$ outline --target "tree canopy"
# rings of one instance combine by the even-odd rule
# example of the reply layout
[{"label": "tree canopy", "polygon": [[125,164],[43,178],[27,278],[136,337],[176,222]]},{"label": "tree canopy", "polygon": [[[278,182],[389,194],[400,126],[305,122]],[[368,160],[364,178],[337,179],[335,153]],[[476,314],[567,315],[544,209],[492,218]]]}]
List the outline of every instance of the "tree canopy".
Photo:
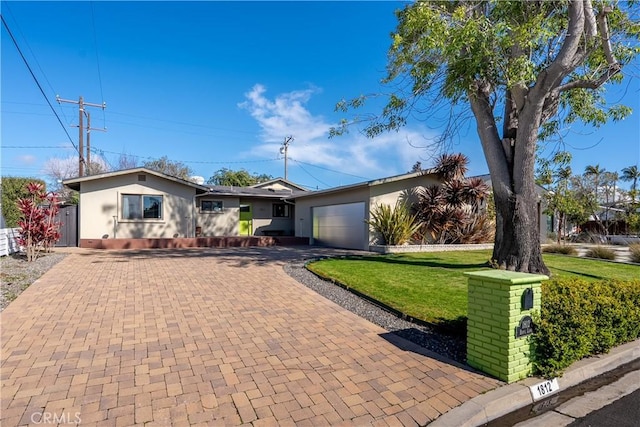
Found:
[{"label": "tree canopy", "polygon": [[270,175],[264,174],[253,174],[244,169],[235,171],[227,168],[222,168],[214,173],[214,174],[207,182],[208,184],[217,185],[231,186],[244,187],[268,181],[274,178]]},{"label": "tree canopy", "polygon": [[14,228],[18,226],[18,222],[21,214],[18,208],[17,200],[27,198],[31,195],[27,187],[28,183],[37,183],[46,189],[45,181],[35,178],[13,177],[3,176],[1,181],[2,197],[2,214],[4,218],[6,227]]},{"label": "tree canopy", "polygon": [[185,180],[189,180],[193,174],[193,172],[191,168],[185,164],[179,161],[173,161],[168,159],[166,155],[156,160],[148,161],[143,164],[143,167],[153,170],[178,178]]},{"label": "tree canopy", "polygon": [[[458,106],[466,106],[475,119],[478,134],[490,171],[496,204],[496,240],[493,257],[498,266],[513,270],[549,273],[541,258],[534,173],[537,141],[553,138],[564,125],[579,121],[596,126],[626,117],[630,112],[629,107],[618,105],[606,106],[604,84],[621,82],[623,78],[621,71],[640,51],[638,44],[640,29],[635,2],[607,2],[596,0],[548,1],[425,1],[414,2],[398,12],[398,25],[388,54],[387,75],[384,82],[393,89],[381,113],[373,117],[356,116],[352,121],[344,120],[342,126],[332,131],[332,136],[347,131],[351,123],[368,120],[363,132],[372,137],[405,125],[409,116],[431,120],[446,117],[447,126],[433,142],[441,145],[450,140],[466,116]],[[344,111],[364,105],[369,96],[361,96],[349,101],[343,100],[336,107]]]}]

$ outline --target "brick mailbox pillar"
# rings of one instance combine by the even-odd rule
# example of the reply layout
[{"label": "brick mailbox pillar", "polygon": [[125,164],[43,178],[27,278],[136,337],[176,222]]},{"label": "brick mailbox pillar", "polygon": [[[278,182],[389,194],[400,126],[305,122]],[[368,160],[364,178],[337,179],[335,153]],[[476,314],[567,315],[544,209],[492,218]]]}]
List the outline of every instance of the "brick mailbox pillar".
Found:
[{"label": "brick mailbox pillar", "polygon": [[541,281],[549,279],[546,275],[541,275],[498,270],[483,271],[464,273],[469,278],[468,287],[467,359],[469,365],[509,383],[519,380],[528,376],[531,372],[530,345],[528,337],[532,332],[531,314],[535,309],[539,312],[541,305]]}]

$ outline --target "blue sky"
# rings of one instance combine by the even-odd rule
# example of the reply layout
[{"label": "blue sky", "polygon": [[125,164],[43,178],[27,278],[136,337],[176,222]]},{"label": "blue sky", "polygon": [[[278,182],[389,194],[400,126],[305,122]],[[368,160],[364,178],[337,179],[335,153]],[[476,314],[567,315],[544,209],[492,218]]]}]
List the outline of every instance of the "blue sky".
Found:
[{"label": "blue sky", "polygon": [[[78,140],[78,106],[56,103],[56,96],[99,104],[106,101],[107,109],[90,108],[92,128],[107,127],[107,133],[92,131],[91,146],[114,166],[121,152],[138,158],[139,163],[163,156],[184,162],[206,180],[221,168],[240,169],[283,177],[285,164],[278,150],[287,135],[295,137],[289,148],[289,180],[318,189],[408,172],[417,159],[430,166],[429,152],[423,149],[425,138],[436,133],[435,124],[412,119],[402,131],[368,139],[355,132],[328,140],[328,129],[346,116],[333,110],[339,100],[381,91],[390,36],[397,23],[394,13],[404,2],[19,2],[2,2],[2,14],[33,71],[75,144]],[[77,156],[65,131],[45,100],[3,26],[1,96],[2,175],[43,177],[43,165],[49,159]],[[629,81],[613,89],[607,99],[631,106],[635,113],[624,121],[595,129],[575,127],[566,132],[565,142],[574,155],[573,170],[581,173],[588,164],[598,164],[612,172],[640,162],[640,71],[637,63],[626,71]],[[473,123],[459,133],[453,149],[469,155],[471,176],[488,172]],[[379,112],[380,105],[373,102],[363,112]]]}]

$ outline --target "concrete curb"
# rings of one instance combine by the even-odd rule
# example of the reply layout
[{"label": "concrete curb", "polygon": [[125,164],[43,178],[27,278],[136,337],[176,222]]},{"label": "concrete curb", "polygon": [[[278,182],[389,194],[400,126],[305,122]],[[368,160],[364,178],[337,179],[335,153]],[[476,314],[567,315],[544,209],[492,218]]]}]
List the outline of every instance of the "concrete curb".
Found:
[{"label": "concrete curb", "polygon": [[[474,427],[482,425],[533,403],[534,402],[528,387],[543,381],[541,377],[532,377],[495,389],[470,400],[444,414],[428,425],[432,427]],[[558,380],[561,390],[565,390],[589,379],[600,375],[640,358],[640,340],[636,340],[614,348],[607,354],[591,357],[574,363]]]}]

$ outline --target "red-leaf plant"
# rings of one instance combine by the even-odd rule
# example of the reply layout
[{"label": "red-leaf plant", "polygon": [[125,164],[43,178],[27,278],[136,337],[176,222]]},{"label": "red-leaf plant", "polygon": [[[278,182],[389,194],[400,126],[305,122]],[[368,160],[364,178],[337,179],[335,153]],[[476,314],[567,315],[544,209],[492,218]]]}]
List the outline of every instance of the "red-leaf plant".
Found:
[{"label": "red-leaf plant", "polygon": [[27,261],[35,261],[41,250],[51,251],[50,249],[60,237],[60,231],[61,223],[54,220],[59,210],[57,196],[53,193],[46,194],[43,184],[32,182],[26,185],[30,197],[19,199],[16,204],[21,213],[21,217],[18,223],[20,230],[18,239],[18,243],[25,248]]}]

